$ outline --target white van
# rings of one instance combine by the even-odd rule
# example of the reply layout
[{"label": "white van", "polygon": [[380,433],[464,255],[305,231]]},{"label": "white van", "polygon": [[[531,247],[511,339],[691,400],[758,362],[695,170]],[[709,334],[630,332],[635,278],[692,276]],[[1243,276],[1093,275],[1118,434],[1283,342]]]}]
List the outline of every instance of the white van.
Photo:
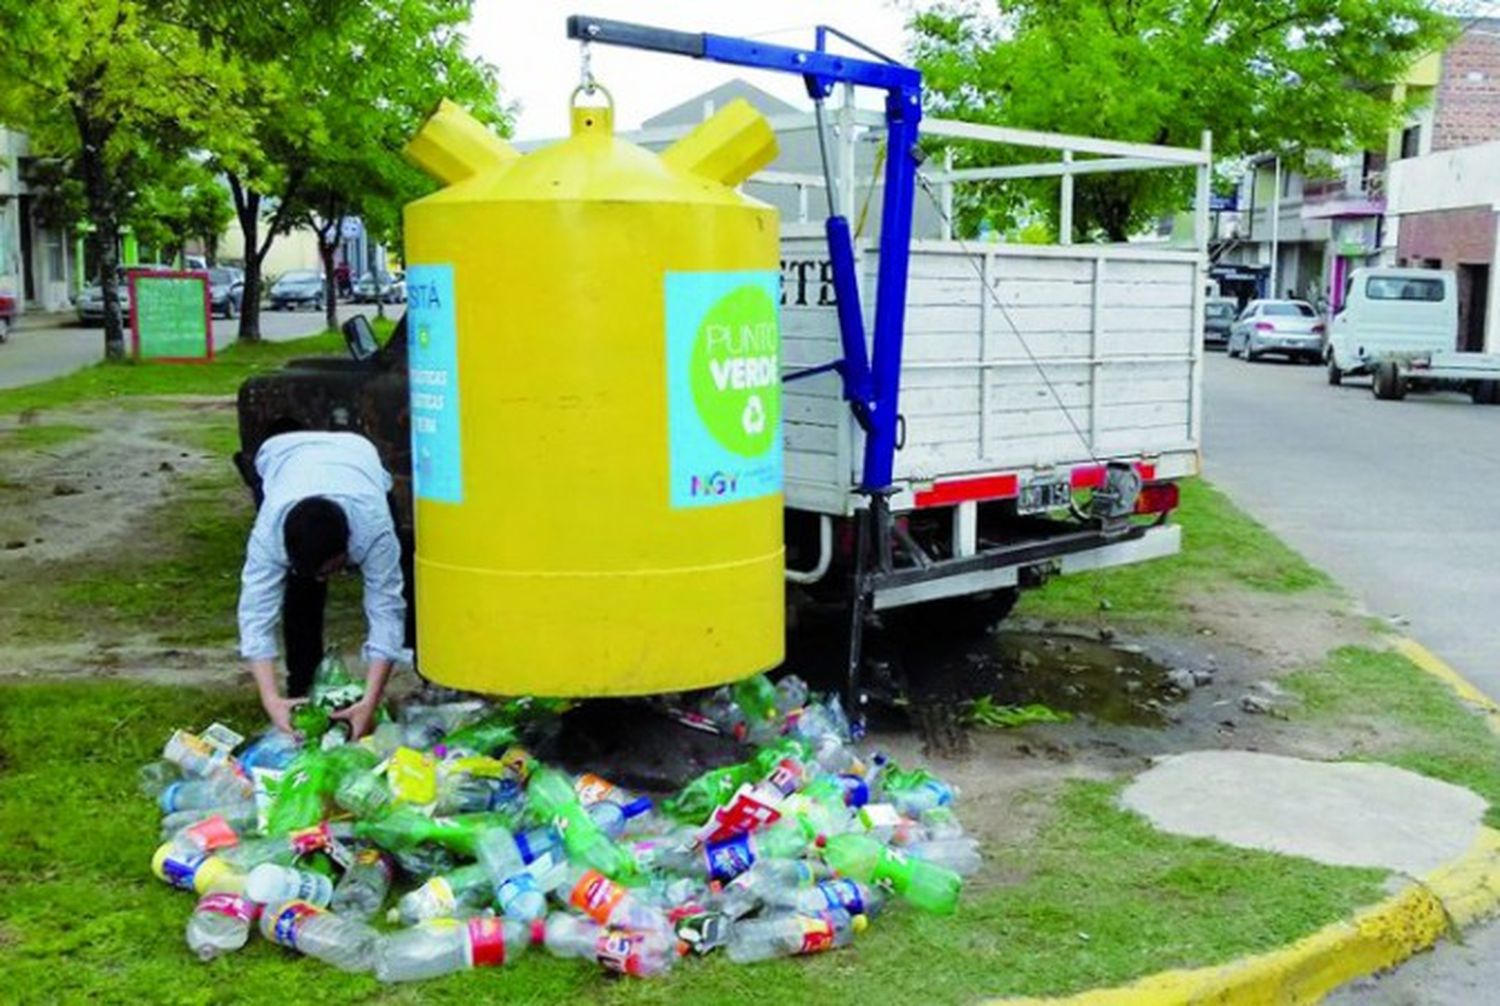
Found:
[{"label": "white van", "polygon": [[1371,373],[1379,360],[1396,355],[1454,351],[1457,344],[1458,318],[1455,274],[1449,270],[1373,267],[1356,269],[1351,273],[1343,306],[1333,319],[1325,355],[1328,366],[1328,382],[1337,386],[1345,375]]}]

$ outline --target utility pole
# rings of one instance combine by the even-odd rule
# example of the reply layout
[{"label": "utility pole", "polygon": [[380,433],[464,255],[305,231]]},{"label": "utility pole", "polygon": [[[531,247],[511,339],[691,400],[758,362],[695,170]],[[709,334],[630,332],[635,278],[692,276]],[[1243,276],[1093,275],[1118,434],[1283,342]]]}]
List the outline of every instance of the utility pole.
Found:
[{"label": "utility pole", "polygon": [[1278,296],[1278,272],[1280,204],[1282,183],[1282,171],[1279,153],[1273,161],[1273,196],[1271,204],[1271,222],[1269,283],[1266,296],[1273,299]]}]

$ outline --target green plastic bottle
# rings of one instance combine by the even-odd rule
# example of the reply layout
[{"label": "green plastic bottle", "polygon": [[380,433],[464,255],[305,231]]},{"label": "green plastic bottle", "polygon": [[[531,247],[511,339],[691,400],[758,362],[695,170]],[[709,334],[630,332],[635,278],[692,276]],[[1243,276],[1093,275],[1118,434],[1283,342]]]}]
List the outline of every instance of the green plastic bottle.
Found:
[{"label": "green plastic bottle", "polygon": [[529,801],[542,823],[551,824],[561,833],[565,850],[573,863],[590,867],[615,880],[632,879],[636,871],[636,861],[626,850],[609,839],[578,799],[572,781],[560,771],[550,768],[539,768],[532,774],[528,787]]},{"label": "green plastic bottle", "polygon": [[777,696],[775,687],[764,674],[758,674],[733,684],[732,691],[735,700],[749,720],[753,722],[763,722],[776,718],[777,714],[776,702]]},{"label": "green plastic bottle", "polygon": [[509,713],[501,711],[446,735],[440,743],[447,751],[450,756],[458,752],[466,752],[483,755],[490,755],[515,743],[518,736]]},{"label": "green plastic bottle", "polygon": [[913,858],[886,846],[870,836],[851,833],[827,836],[825,840],[824,856],[829,865],[842,874],[864,883],[885,883],[900,896],[917,907],[935,914],[951,916],[956,910],[963,879],[953,871],[923,860]]},{"label": "green plastic bottle", "polygon": [[663,803],[662,808],[664,814],[680,823],[702,824],[714,809],[722,805],[744,783],[752,780],[756,775],[749,762],[710,770],[693,780],[676,795]]},{"label": "green plastic bottle", "polygon": [[354,827],[354,837],[372,842],[390,852],[401,852],[425,843],[440,845],[462,856],[475,858],[479,837],[498,826],[510,828],[516,824],[515,815],[503,812],[490,812],[430,818],[409,807],[397,806],[380,819],[358,821]]},{"label": "green plastic bottle", "polygon": [[316,750],[304,750],[289,764],[276,788],[274,799],[267,815],[266,834],[277,835],[314,826],[323,820],[325,787],[328,773],[326,757],[323,752]]}]

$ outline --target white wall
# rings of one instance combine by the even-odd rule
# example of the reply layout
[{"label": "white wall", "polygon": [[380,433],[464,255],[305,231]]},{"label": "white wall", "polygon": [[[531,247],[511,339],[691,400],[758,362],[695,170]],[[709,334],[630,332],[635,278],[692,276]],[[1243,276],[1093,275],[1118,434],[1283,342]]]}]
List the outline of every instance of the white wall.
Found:
[{"label": "white wall", "polygon": [[1388,184],[1388,214],[1395,215],[1470,207],[1500,205],[1500,141],[1480,145],[1449,150],[1397,161],[1391,166]]},{"label": "white wall", "polygon": [[[317,237],[311,230],[300,229],[281,235],[274,240],[263,264],[263,274],[273,277],[291,270],[300,269],[321,270],[321,260],[319,255]],[[237,222],[232,222],[221,239],[218,248],[218,258],[223,261],[243,261],[245,257],[242,233]]]}]

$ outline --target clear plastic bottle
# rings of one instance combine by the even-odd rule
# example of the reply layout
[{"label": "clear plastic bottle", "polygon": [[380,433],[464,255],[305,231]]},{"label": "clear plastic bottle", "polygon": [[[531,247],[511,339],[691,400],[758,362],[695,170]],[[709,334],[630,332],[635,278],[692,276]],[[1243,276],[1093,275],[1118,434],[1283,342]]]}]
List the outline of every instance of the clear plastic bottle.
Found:
[{"label": "clear plastic bottle", "polygon": [[786,675],[775,684],[775,709],[783,717],[791,712],[805,707],[809,697],[809,690],[805,682],[796,675]]},{"label": "clear plastic bottle", "polygon": [[393,805],[393,795],[383,776],[372,771],[352,772],[342,778],[335,789],[334,798],[339,807],[349,811],[361,819],[374,819],[385,815]]},{"label": "clear plastic bottle", "polygon": [[261,916],[260,927],[263,936],[269,941],[322,961],[347,972],[356,973],[370,970],[373,965],[374,948],[379,938],[377,931],[363,923],[343,918],[307,902],[294,900],[268,906]]},{"label": "clear plastic bottle", "polygon": [[214,815],[177,831],[170,839],[173,843],[195,849],[200,852],[207,853],[229,849],[237,845],[239,840],[236,830],[226,819],[219,815]]},{"label": "clear plastic bottle", "polygon": [[847,945],[868,923],[863,915],[851,916],[839,909],[815,915],[793,914],[776,916],[737,923],[730,934],[726,952],[732,961],[743,964],[783,957],[823,952]]},{"label": "clear plastic bottle", "polygon": [[249,801],[221,806],[179,811],[166,815],[161,822],[161,838],[167,840],[196,825],[215,817],[221,818],[237,833],[252,831],[257,823],[257,815],[254,803]]},{"label": "clear plastic bottle", "polygon": [[547,917],[542,941],[549,953],[557,957],[594,959],[609,971],[639,977],[649,977],[665,973],[675,961],[676,949],[673,937],[663,931],[635,931],[606,928],[591,921],[563,913],[555,913]]},{"label": "clear plastic bottle", "polygon": [[179,889],[203,894],[222,893],[244,894],[245,875],[216,855],[205,854],[192,846],[175,842],[167,842],[159,847],[153,857],[151,867],[154,874],[163,881]]},{"label": "clear plastic bottle", "polygon": [[252,797],[252,787],[248,779],[231,775],[218,775],[207,778],[183,780],[166,784],[158,795],[158,805],[163,814],[169,814],[184,810],[214,807],[245,802]]},{"label": "clear plastic bottle", "polygon": [[981,868],[982,862],[977,840],[969,837],[935,839],[914,843],[904,847],[904,851],[912,857],[942,866],[964,877],[971,876]]},{"label": "clear plastic bottle", "polygon": [[493,892],[487,873],[480,864],[471,864],[440,876],[433,877],[419,887],[403,896],[391,914],[404,925],[411,925],[428,919],[472,915],[491,900]]},{"label": "clear plastic bottle", "polygon": [[562,874],[562,883],[557,890],[559,899],[586,915],[596,923],[604,927],[634,930],[662,931],[667,929],[666,915],[657,906],[648,902],[641,891],[627,889],[596,869],[573,867]]},{"label": "clear plastic bottle", "polygon": [[302,746],[295,736],[273,728],[247,743],[237,756],[241,766],[247,773],[256,768],[280,771],[301,751]]},{"label": "clear plastic bottle", "polygon": [[[480,837],[476,847],[476,857],[486,874],[494,891],[496,902],[502,914],[510,918],[530,921],[541,918],[546,912],[546,888],[537,884],[537,873],[530,870],[517,845],[514,835],[505,827],[495,827]],[[533,861],[546,874],[551,863],[550,857]],[[554,884],[561,881],[550,877]]]},{"label": "clear plastic bottle", "polygon": [[333,884],[329,878],[321,874],[273,863],[263,863],[250,870],[245,882],[245,893],[251,900],[263,904],[271,904],[292,901],[301,901],[324,907],[330,903],[333,892]]},{"label": "clear plastic bottle", "polygon": [[367,923],[379,914],[389,893],[394,876],[394,865],[389,855],[378,849],[367,849],[359,852],[334,887],[329,908],[342,916]]},{"label": "clear plastic bottle", "polygon": [[862,915],[868,918],[875,918],[885,905],[885,895],[878,887],[874,888],[849,878],[824,879],[808,887],[769,885],[762,893],[763,903],[772,909],[788,909],[800,914],[815,915],[834,910],[844,911],[852,917]]},{"label": "clear plastic bottle", "polygon": [[203,961],[243,948],[248,941],[252,926],[261,913],[261,906],[245,897],[227,893],[213,893],[200,899],[188,921],[186,928],[186,941],[190,949]]},{"label": "clear plastic bottle", "polygon": [[238,764],[221,750],[211,745],[198,736],[178,729],[172,734],[163,750],[162,759],[177,766],[185,776],[200,778],[223,775],[239,775]]},{"label": "clear plastic bottle", "polygon": [[511,963],[524,951],[532,936],[530,924],[491,916],[463,919],[433,919],[384,936],[376,946],[374,957],[375,976],[382,982],[413,981],[436,977],[471,968],[502,966]]},{"label": "clear plastic bottle", "polygon": [[164,789],[183,778],[181,770],[174,763],[164,760],[158,760],[143,765],[137,772],[139,790],[143,796],[156,801]]},{"label": "clear plastic bottle", "polygon": [[555,827],[543,826],[514,834],[514,838],[524,862],[529,863],[562,848],[562,837]]},{"label": "clear plastic bottle", "polygon": [[750,869],[723,886],[718,898],[718,905],[721,911],[732,919],[738,919],[775,897],[786,897],[781,892],[794,893],[810,889],[820,880],[831,876],[831,870],[819,861],[772,858],[759,861]]}]

